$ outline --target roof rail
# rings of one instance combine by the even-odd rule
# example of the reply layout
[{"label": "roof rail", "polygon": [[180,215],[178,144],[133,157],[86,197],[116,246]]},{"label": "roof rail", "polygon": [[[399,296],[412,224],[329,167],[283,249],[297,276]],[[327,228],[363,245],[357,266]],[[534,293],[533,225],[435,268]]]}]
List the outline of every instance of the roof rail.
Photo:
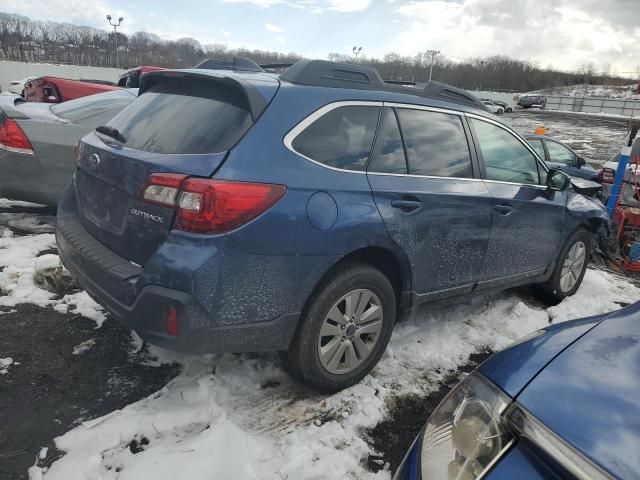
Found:
[{"label": "roof rail", "polygon": [[220,59],[206,59],[197,64],[194,68],[197,69],[227,70],[250,72],[264,72],[263,68],[251,60],[241,57],[234,57],[230,60]]},{"label": "roof rail", "polygon": [[294,64],[281,75],[280,79],[294,84],[326,87],[383,91],[411,95],[445,101],[488,111],[487,107],[474,95],[464,90],[442,83],[434,81],[423,83],[392,81],[385,82],[375,68],[367,66],[333,62],[321,60],[300,60]]}]

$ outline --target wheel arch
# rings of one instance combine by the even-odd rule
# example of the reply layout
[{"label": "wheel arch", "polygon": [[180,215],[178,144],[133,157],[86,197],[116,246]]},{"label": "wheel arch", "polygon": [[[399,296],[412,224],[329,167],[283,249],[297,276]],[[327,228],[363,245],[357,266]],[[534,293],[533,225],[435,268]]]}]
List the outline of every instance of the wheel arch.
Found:
[{"label": "wheel arch", "polygon": [[345,265],[352,263],[362,263],[370,265],[379,270],[390,280],[395,292],[398,309],[408,309],[411,305],[412,275],[410,265],[407,258],[404,253],[392,250],[393,249],[377,246],[366,246],[354,250],[338,259],[324,274],[320,279],[309,298],[311,298],[318,287],[323,283],[326,278]]}]

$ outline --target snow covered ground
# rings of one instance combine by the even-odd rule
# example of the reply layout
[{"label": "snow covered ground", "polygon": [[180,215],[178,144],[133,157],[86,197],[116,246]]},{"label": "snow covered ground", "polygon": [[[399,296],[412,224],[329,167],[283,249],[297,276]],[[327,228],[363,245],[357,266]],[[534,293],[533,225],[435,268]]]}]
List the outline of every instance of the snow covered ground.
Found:
[{"label": "snow covered ground", "polygon": [[[445,376],[467,362],[471,354],[485,349],[500,350],[522,336],[555,322],[610,311],[640,299],[640,290],[621,277],[590,269],[578,293],[555,307],[545,308],[530,297],[526,289],[468,299],[460,305],[417,313],[411,320],[397,326],[388,350],[375,370],[358,385],[334,395],[318,395],[291,380],[275,354],[187,356],[149,347],[142,361],[154,365],[177,361],[182,372],[157,393],[103,417],[84,422],[55,440],[55,446],[65,454],[53,463],[43,462],[45,456],[33,451],[35,465],[28,471],[31,480],[122,480],[146,478],[161,479],[290,479],[311,480],[327,478],[390,479],[389,466],[375,473],[368,470],[366,459],[375,453],[368,431],[384,419],[395,400],[408,395],[425,395],[439,388]],[[9,212],[0,214],[0,311],[25,302],[61,311],[72,310],[94,320],[99,329],[106,314],[83,292],[60,296],[48,290],[45,278],[62,274],[48,217],[37,214],[22,215]],[[75,347],[73,354],[80,355],[95,346],[93,338]],[[11,368],[22,368],[0,354],[0,374]],[[146,348],[135,335],[131,335],[131,352]],[[0,200],[9,210],[12,203]],[[18,237],[13,228],[23,233]]]}]

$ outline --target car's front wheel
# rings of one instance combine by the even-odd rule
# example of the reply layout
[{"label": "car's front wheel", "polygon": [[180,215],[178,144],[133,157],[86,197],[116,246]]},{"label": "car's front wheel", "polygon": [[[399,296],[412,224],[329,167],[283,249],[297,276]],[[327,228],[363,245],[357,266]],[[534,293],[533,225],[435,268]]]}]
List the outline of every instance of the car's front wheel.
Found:
[{"label": "car's front wheel", "polygon": [[499,115],[504,113],[504,110],[502,109],[498,109],[497,114]]},{"label": "car's front wheel", "polygon": [[507,113],[512,113],[513,111],[514,110],[510,107],[507,107],[506,112]]},{"label": "car's front wheel", "polygon": [[309,301],[285,359],[294,376],[320,391],[335,392],[357,383],[375,366],[387,346],[395,323],[396,305],[394,289],[386,276],[375,268],[365,264],[356,263],[339,268],[321,283]]},{"label": "car's front wheel", "polygon": [[558,303],[565,298],[574,294],[580,286],[586,271],[591,256],[592,246],[592,236],[587,230],[580,228],[573,233],[563,248],[559,256],[551,276],[546,282],[534,285],[534,289],[538,297],[542,300],[553,305]]}]

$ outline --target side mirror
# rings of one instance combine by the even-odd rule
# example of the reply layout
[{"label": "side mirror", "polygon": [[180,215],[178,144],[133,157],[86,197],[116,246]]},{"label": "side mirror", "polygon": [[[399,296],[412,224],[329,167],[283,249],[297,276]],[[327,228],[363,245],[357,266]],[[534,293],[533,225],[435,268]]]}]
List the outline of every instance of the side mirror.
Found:
[{"label": "side mirror", "polygon": [[552,196],[555,191],[563,191],[567,189],[571,184],[571,180],[569,176],[563,172],[559,170],[555,169],[550,169],[547,176],[546,183],[547,189],[546,191],[548,196]]},{"label": "side mirror", "polygon": [[585,165],[586,165],[586,162],[584,158],[582,157],[578,157],[577,160],[577,164],[578,168],[580,168]]}]

